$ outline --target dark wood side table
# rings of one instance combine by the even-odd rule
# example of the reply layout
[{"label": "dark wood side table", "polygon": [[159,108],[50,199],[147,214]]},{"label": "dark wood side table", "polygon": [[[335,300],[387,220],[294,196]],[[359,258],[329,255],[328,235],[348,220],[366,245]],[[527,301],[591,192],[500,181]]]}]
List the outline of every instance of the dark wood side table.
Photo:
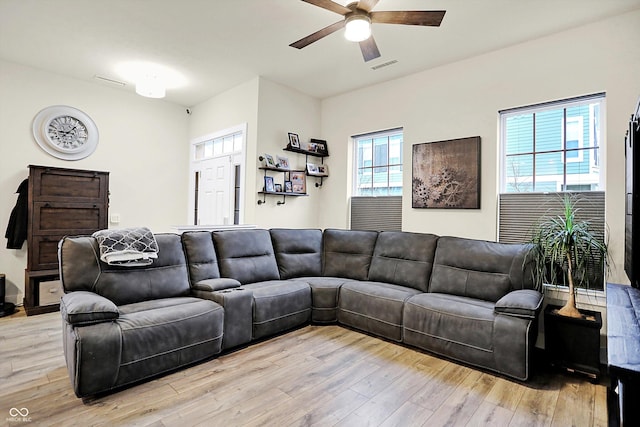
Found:
[{"label": "dark wood side table", "polygon": [[607,398],[609,417],[609,425],[616,426],[640,426],[640,290],[629,286],[613,284],[607,284],[606,298],[607,302],[607,332],[608,364],[611,381],[607,394]]}]

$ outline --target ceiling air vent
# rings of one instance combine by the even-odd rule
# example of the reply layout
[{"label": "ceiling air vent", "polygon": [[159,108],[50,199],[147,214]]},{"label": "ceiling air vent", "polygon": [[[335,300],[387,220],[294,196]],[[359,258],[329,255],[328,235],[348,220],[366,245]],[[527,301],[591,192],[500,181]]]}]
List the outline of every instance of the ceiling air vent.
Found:
[{"label": "ceiling air vent", "polygon": [[115,85],[122,86],[126,86],[126,83],[121,81],[98,75],[94,75],[93,78],[104,83],[114,84]]},{"label": "ceiling air vent", "polygon": [[372,70],[378,70],[378,69],[392,65],[398,62],[397,60],[393,60],[371,67]]}]

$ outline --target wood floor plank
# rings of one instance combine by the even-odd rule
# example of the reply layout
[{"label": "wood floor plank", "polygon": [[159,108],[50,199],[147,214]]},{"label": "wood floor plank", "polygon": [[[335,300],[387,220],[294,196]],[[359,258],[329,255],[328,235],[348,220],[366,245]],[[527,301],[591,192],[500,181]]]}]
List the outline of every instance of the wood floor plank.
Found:
[{"label": "wood floor plank", "polygon": [[520,383],[502,378],[498,378],[492,389],[487,397],[487,401],[514,412],[522,396],[524,390]]},{"label": "wood floor plank", "polygon": [[559,392],[562,382],[558,376],[554,376],[548,373],[543,373],[532,380],[530,386],[524,389],[523,395],[512,419],[510,426],[547,426],[551,424],[559,396]]},{"label": "wood floor plank", "polygon": [[514,412],[503,407],[489,402],[490,401],[485,400],[480,405],[466,425],[468,427],[504,426],[508,426],[514,416]]},{"label": "wood floor plank", "polygon": [[137,385],[83,401],[74,395],[63,358],[60,313],[49,313],[30,317],[20,314],[0,319],[0,414],[8,414],[11,407],[28,408],[33,425],[46,426],[119,426],[186,427],[198,425],[259,426],[313,425],[332,426],[370,426],[505,425],[572,425],[603,426],[607,423],[605,383],[595,385],[577,377],[570,377],[548,370],[533,373],[531,381],[522,383],[448,361],[423,352],[335,325],[310,325]]},{"label": "wood floor plank", "polygon": [[590,406],[594,406],[595,392],[595,385],[575,377],[566,377],[560,388],[557,402],[552,421],[552,426],[589,426],[593,425],[593,411],[575,411],[575,407],[580,403]]},{"label": "wood floor plank", "polygon": [[492,388],[496,380],[495,376],[483,373],[479,371],[471,371],[440,406],[429,420],[429,424],[440,425],[464,425],[469,422]]},{"label": "wood floor plank", "polygon": [[[607,399],[607,389],[603,386],[599,385],[595,387],[594,399],[593,422],[593,427],[606,427],[608,424]],[[581,402],[578,405],[579,408],[582,404]]]}]

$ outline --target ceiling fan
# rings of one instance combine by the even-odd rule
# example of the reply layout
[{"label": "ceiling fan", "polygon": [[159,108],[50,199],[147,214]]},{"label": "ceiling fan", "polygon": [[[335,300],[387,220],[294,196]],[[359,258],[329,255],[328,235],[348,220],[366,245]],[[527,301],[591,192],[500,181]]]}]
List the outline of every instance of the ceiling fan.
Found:
[{"label": "ceiling fan", "polygon": [[360,0],[344,6],[330,0],[301,0],[303,1],[344,16],[344,19],[322,29],[289,45],[301,49],[345,27],[345,36],[348,40],[359,42],[365,62],[372,60],[381,56],[377,46],[371,34],[371,23],[378,23],[430,26],[439,27],[446,11],[371,11],[380,0]]}]

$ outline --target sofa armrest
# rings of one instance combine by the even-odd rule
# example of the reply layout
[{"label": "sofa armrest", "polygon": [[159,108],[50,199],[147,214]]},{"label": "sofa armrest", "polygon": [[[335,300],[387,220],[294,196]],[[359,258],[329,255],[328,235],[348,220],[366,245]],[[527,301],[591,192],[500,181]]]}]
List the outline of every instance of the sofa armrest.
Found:
[{"label": "sofa armrest", "polygon": [[119,311],[116,305],[110,300],[92,292],[84,291],[75,291],[62,296],[60,306],[62,316],[65,322],[75,326],[80,326],[111,321],[119,318]]},{"label": "sofa armrest", "polygon": [[528,319],[535,319],[537,316],[541,308],[543,300],[543,294],[537,291],[529,289],[522,290],[516,290],[509,293],[504,296],[496,302],[494,310],[497,314],[501,314]]},{"label": "sofa armrest", "polygon": [[232,288],[236,288],[241,286],[240,282],[234,279],[228,278],[216,278],[214,279],[207,279],[199,281],[192,286],[194,290],[211,292],[216,291]]}]

